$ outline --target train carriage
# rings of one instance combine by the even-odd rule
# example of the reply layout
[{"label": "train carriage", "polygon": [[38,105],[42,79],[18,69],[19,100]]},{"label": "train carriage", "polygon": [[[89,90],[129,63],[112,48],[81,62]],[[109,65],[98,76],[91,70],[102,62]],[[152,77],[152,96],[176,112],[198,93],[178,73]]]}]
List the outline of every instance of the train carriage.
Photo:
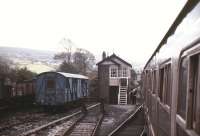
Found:
[{"label": "train carriage", "polygon": [[146,64],[142,75],[143,79],[143,93],[145,100],[145,111],[147,119],[148,125],[148,135],[153,136],[200,136],[200,28],[200,0],[189,0],[188,1],[160,43],[151,57]]},{"label": "train carriage", "polygon": [[77,74],[73,74],[60,72],[46,72],[39,74],[36,79],[36,102],[42,105],[49,106],[56,106],[63,105],[69,102],[76,101],[79,99],[79,98],[88,96],[88,77],[81,75]]}]

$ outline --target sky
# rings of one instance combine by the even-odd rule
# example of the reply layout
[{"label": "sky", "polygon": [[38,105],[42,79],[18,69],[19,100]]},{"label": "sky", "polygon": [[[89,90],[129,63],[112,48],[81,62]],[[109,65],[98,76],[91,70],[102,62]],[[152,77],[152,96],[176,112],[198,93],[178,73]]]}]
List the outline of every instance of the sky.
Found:
[{"label": "sky", "polygon": [[186,2],[186,0],[117,0],[16,0],[0,0],[0,46],[22,47],[43,50],[48,50],[59,51],[62,49],[63,45],[61,41],[65,38],[71,40],[77,48],[83,48],[93,53],[99,61],[104,50],[109,55],[114,53],[136,66],[144,65],[160,42],[178,14]]}]

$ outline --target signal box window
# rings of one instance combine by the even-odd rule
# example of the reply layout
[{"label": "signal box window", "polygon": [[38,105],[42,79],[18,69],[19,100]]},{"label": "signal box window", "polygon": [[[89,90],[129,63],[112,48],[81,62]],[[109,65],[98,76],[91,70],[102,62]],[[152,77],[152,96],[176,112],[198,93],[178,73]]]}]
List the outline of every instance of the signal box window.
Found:
[{"label": "signal box window", "polygon": [[111,68],[110,71],[110,77],[117,77],[117,68]]},{"label": "signal box window", "polygon": [[46,81],[46,88],[49,89],[55,89],[55,80],[51,79],[50,79]]},{"label": "signal box window", "polygon": [[125,68],[123,68],[122,76],[125,77],[127,77],[127,69]]},{"label": "signal box window", "polygon": [[184,57],[181,61],[181,63],[179,71],[179,83],[178,98],[178,102],[177,111],[180,116],[184,119],[186,119],[186,103],[187,87],[187,80],[188,74],[187,76],[188,72],[188,60],[185,58]]}]

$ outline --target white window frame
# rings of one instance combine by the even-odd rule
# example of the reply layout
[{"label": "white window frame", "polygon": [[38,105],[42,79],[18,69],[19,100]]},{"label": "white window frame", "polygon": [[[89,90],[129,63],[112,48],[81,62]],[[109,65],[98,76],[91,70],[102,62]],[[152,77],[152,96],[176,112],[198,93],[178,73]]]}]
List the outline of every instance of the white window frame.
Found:
[{"label": "white window frame", "polygon": [[[199,134],[200,133],[199,128],[199,115],[198,110],[199,112],[200,106],[199,101],[200,95],[199,91],[200,91],[199,87],[200,85],[199,81],[200,79],[200,73],[199,69],[200,65],[200,48],[198,48],[193,50],[192,50],[189,52],[188,53],[189,62],[188,67],[188,80],[187,97],[186,115],[186,127],[193,130],[197,133]],[[193,68],[197,66],[192,63],[193,61],[193,57],[196,57],[194,56],[198,57],[198,62],[197,60],[198,67],[197,71],[198,75],[196,75],[197,77],[197,82],[196,87],[198,88],[195,88],[194,84],[193,84],[195,80]],[[194,105],[194,99],[196,103],[195,107],[193,107]],[[194,120],[193,116],[197,117],[196,118],[196,120]],[[196,98],[195,100],[193,96],[194,94]],[[194,110],[195,109],[197,110]]]},{"label": "white window frame", "polygon": [[[194,80],[194,76],[193,72],[194,72],[192,67],[195,66],[192,62],[193,60],[192,58],[196,56],[194,55],[199,55],[200,53],[200,44],[197,44],[197,47],[195,44],[194,48],[184,51],[183,55],[180,57],[182,58],[186,57],[184,58],[188,59],[188,69],[187,86],[186,103],[186,117],[184,120],[177,112],[176,115],[176,121],[181,128],[187,128],[186,131],[192,135],[199,135],[200,132],[199,129],[200,126],[198,122],[199,122],[199,116],[200,102],[199,104],[200,98],[199,88],[197,87],[197,90],[194,90],[194,85],[193,87]],[[197,91],[196,98],[196,111],[195,111],[191,108],[194,103],[192,95]],[[198,80],[200,79],[200,73],[198,73],[197,82],[197,86],[199,86],[200,86],[200,84]],[[197,117],[195,121],[193,119],[193,115]],[[198,64],[200,68],[200,59],[199,57]],[[198,114],[198,115],[194,115],[194,112]],[[192,90],[192,91],[190,90],[191,88]]]},{"label": "white window frame", "polygon": [[[117,78],[118,76],[118,68],[116,67],[110,67],[110,78]],[[114,75],[114,70],[116,70],[115,73]]]},{"label": "white window frame", "polygon": [[127,68],[125,67],[123,68],[122,69],[122,77],[128,77],[127,70]]},{"label": "white window frame", "polygon": [[118,77],[122,77],[122,69],[121,66],[118,70]]}]

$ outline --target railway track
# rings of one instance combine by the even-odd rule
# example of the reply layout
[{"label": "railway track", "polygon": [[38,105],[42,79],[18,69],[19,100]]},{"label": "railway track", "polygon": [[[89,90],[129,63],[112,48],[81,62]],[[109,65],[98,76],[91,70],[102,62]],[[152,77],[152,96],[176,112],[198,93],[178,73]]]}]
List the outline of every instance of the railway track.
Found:
[{"label": "railway track", "polygon": [[132,114],[123,122],[107,136],[145,136],[145,121],[144,114],[143,105],[142,105],[138,107],[136,111]]},{"label": "railway track", "polygon": [[[96,114],[94,113],[99,112],[99,110],[94,110],[93,112],[89,112],[89,111],[94,109],[101,105],[98,103],[96,104],[91,106],[87,108],[88,112],[89,113],[85,114],[81,111],[76,112],[68,116],[58,119],[47,124],[45,124],[39,127],[32,129],[21,134],[19,135],[22,136],[42,136],[46,135],[51,136],[59,136],[72,135],[78,131],[75,130],[79,129],[79,132],[83,133],[84,132],[87,130],[86,127],[86,125],[88,129],[92,130],[92,134],[96,131],[103,117],[103,115],[96,117],[98,116],[92,114]],[[82,127],[85,126],[85,128]],[[79,128],[84,128],[82,129]],[[98,109],[100,109],[99,107]],[[94,119],[95,118],[97,119]],[[89,130],[88,131],[89,133]]]},{"label": "railway track", "polygon": [[100,124],[101,124],[103,118],[103,114],[98,115],[94,116],[96,115],[91,116],[93,115],[87,115],[78,121],[77,121],[76,125],[74,125],[71,129],[67,129],[69,130],[65,132],[62,136],[95,136],[96,133]]}]

